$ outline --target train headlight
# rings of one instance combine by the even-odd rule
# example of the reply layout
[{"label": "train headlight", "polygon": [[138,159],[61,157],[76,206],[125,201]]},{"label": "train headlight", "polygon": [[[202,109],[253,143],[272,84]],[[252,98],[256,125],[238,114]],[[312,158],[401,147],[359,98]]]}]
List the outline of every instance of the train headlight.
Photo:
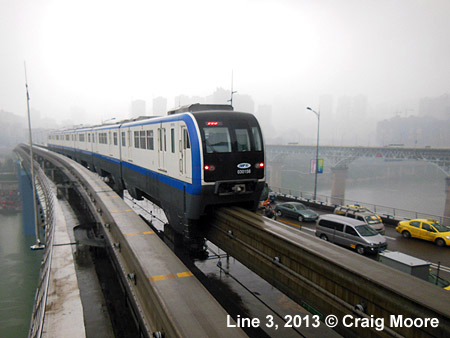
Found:
[{"label": "train headlight", "polygon": [[214,165],[204,165],[204,169],[205,171],[209,171],[211,172],[215,170],[216,169]]},{"label": "train headlight", "polygon": [[256,169],[264,168],[265,165],[264,162],[258,162],[260,163],[256,163],[255,166]]}]

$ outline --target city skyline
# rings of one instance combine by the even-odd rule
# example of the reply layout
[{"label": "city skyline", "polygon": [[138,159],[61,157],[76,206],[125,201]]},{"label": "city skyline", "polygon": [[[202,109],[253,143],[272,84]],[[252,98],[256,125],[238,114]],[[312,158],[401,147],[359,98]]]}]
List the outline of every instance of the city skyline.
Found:
[{"label": "city skyline", "polygon": [[131,101],[144,99],[149,105],[157,97],[166,97],[168,110],[176,95],[206,97],[217,88],[231,90],[231,74],[236,95],[249,95],[256,106],[270,105],[280,127],[303,123],[308,127],[314,125],[315,117],[304,113],[304,106],[319,108],[321,95],[332,95],[336,104],[340,97],[366,96],[369,104],[368,116],[390,118],[397,111],[418,114],[417,104],[421,98],[440,96],[450,92],[450,43],[448,38],[450,2],[443,0],[425,2],[420,0],[340,1],[272,0],[220,1],[194,0],[189,2],[174,0],[164,2],[133,0],[126,2],[99,0],[95,1],[18,0],[1,2],[0,21],[3,27],[0,39],[4,53],[0,56],[0,109],[22,115],[26,114],[24,82],[24,61],[26,61],[32,109],[40,111],[43,117],[61,121],[71,119],[77,107],[83,107],[85,119],[100,121],[129,114]]}]

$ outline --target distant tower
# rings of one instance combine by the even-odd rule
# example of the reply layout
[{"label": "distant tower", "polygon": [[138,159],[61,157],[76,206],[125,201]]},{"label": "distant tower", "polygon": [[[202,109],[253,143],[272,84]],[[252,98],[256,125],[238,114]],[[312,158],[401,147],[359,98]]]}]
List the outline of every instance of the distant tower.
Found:
[{"label": "distant tower", "polygon": [[233,103],[234,108],[236,111],[240,111],[244,112],[251,113],[253,114],[255,110],[255,105],[253,100],[251,96],[246,94],[236,94]]},{"label": "distant tower", "polygon": [[222,88],[216,88],[216,91],[211,95],[210,95],[206,98],[206,102],[208,103],[219,104],[227,104],[230,97],[230,91]]},{"label": "distant tower", "polygon": [[178,107],[190,104],[192,103],[191,100],[192,99],[188,96],[183,94],[180,94],[174,98],[174,107]]},{"label": "distant tower", "polygon": [[146,114],[146,102],[143,100],[135,100],[131,102],[131,117],[145,116]]},{"label": "distant tower", "polygon": [[163,97],[158,97],[154,99],[153,100],[153,115],[156,116],[161,116],[166,115],[167,111],[167,99]]},{"label": "distant tower", "polygon": [[321,116],[325,118],[330,119],[333,117],[333,96],[329,94],[324,94],[326,95],[321,95],[319,99],[319,104]]},{"label": "distant tower", "polygon": [[368,101],[366,96],[360,94],[354,97],[353,96],[352,105],[352,110],[350,118],[355,119],[365,119],[367,116],[368,105]]}]

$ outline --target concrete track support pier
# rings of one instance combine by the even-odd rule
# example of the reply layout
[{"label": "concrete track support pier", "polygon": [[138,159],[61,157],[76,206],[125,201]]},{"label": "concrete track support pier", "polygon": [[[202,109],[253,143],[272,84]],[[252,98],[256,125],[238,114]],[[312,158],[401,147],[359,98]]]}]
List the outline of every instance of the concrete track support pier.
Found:
[{"label": "concrete track support pier", "polygon": [[332,174],[332,180],[331,199],[331,203],[334,204],[340,205],[344,204],[345,196],[345,186],[348,170],[348,166],[338,166],[331,168]]},{"label": "concrete track support pier", "polygon": [[281,159],[277,158],[276,160],[268,162],[268,166],[270,171],[270,175],[268,180],[271,187],[282,187],[282,172],[283,166],[281,162]]},{"label": "concrete track support pier", "polygon": [[445,204],[444,213],[443,224],[449,226],[450,226],[450,176],[447,176],[446,179],[446,200]]}]

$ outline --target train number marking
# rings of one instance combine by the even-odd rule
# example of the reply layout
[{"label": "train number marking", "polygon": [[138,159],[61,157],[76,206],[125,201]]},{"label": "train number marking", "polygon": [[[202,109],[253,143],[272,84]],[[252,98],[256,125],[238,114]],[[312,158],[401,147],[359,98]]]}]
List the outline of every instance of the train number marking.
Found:
[{"label": "train number marking", "polygon": [[249,163],[240,163],[237,165],[238,171],[237,169],[237,174],[250,174],[251,172],[251,164]]}]

